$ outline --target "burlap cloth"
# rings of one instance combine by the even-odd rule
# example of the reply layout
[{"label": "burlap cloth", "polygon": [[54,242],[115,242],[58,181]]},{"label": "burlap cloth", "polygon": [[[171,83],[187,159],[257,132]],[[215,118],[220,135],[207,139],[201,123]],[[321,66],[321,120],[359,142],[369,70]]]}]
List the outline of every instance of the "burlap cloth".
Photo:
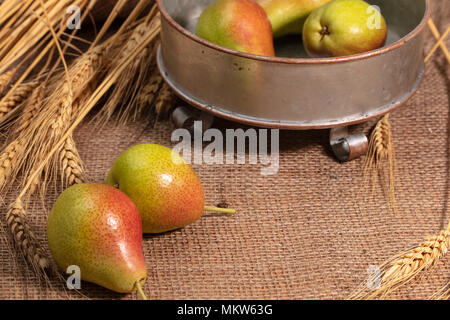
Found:
[{"label": "burlap cloth", "polygon": [[[450,177],[449,138],[449,66],[444,63],[443,55],[439,53],[427,64],[425,78],[417,94],[403,107],[393,113],[391,118],[397,160],[396,183],[399,214],[395,215],[388,210],[385,199],[378,186],[374,201],[365,201],[362,189],[362,159],[342,164],[335,161],[328,146],[328,131],[281,132],[280,172],[274,176],[260,176],[260,166],[246,165],[194,166],[203,183],[208,204],[215,205],[223,201],[240,212],[235,216],[207,215],[198,222],[182,230],[144,239],[144,247],[149,277],[145,290],[151,299],[288,299],[344,298],[365,278],[368,265],[379,264],[391,256],[418,244],[425,236],[439,232],[449,222],[448,195]],[[102,182],[113,161],[123,150],[137,143],[150,142],[171,146],[170,138],[173,127],[168,123],[160,123],[153,129],[146,128],[146,123],[137,123],[124,127],[108,127],[100,133],[87,123],[78,130],[75,138],[92,181]],[[0,256],[0,298],[13,299],[52,299],[67,298],[60,281],[51,275],[51,288],[39,282],[21,261],[12,257],[5,241],[1,239]],[[450,258],[448,254],[434,269],[394,294],[391,298],[428,298],[450,278]],[[41,242],[46,246],[45,229],[47,213],[38,206],[30,212],[30,220]],[[136,298],[135,295],[117,295],[95,285],[84,283],[82,293],[91,298]],[[449,1],[436,1],[437,8],[434,18],[442,31],[450,24]],[[235,128],[236,124],[220,120],[215,123],[218,128]],[[50,209],[57,196],[56,191],[47,197],[46,202]],[[374,125],[373,121],[361,127],[367,132]],[[85,297],[72,293],[68,297],[76,299]],[[430,40],[426,48],[432,47],[432,35],[428,33]],[[8,204],[13,198],[6,198]]]}]

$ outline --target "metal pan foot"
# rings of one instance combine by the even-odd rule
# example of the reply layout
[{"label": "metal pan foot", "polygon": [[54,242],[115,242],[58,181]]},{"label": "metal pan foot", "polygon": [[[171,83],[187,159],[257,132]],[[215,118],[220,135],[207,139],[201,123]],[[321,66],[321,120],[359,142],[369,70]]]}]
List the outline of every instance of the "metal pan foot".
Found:
[{"label": "metal pan foot", "polygon": [[367,153],[369,144],[366,135],[362,133],[358,133],[349,135],[348,127],[340,127],[338,128],[334,128],[330,130],[330,144],[335,155],[339,161],[344,162],[353,160]]},{"label": "metal pan foot", "polygon": [[208,113],[195,110],[189,107],[183,106],[179,106],[172,112],[171,119],[176,128],[183,128],[189,130],[192,134],[194,130],[194,122],[198,121],[202,121],[202,128],[204,131],[210,128],[214,121],[214,116]]}]

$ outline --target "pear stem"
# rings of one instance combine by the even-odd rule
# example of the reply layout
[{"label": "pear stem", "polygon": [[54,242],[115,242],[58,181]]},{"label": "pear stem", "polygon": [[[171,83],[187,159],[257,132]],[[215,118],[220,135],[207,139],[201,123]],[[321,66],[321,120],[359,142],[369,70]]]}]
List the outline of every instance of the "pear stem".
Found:
[{"label": "pear stem", "polygon": [[143,290],[140,282],[136,282],[136,287],[143,301],[144,300],[148,300]]},{"label": "pear stem", "polygon": [[205,206],[204,209],[206,211],[221,213],[230,214],[236,214],[236,210],[233,209],[221,208],[210,206]]}]

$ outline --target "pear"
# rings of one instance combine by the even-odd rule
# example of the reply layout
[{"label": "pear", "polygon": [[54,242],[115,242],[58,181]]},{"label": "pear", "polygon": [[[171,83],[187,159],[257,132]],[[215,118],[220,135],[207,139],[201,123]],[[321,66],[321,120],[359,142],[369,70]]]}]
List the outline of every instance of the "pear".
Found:
[{"label": "pear", "polygon": [[123,293],[130,293],[140,289],[146,278],[146,270],[142,247],[142,223],[136,206],[125,194],[113,187],[101,184],[79,184],[69,188],[60,195],[53,207],[48,219],[47,228],[48,243],[52,256],[59,267],[65,271],[70,266],[74,265],[80,267],[82,280],[94,283],[116,292]]},{"label": "pear", "polygon": [[270,22],[264,10],[257,3],[252,0],[217,0],[207,7],[202,13],[198,21],[196,28],[196,33],[199,37],[218,45],[239,51],[258,55],[271,56],[275,55],[272,30]]},{"label": "pear", "polygon": [[179,154],[166,147],[154,144],[141,144],[128,149],[118,157],[107,177],[106,183],[113,186],[117,186],[135,202],[141,215],[144,233],[157,234],[182,228],[200,219],[203,214],[204,210],[226,213],[234,213],[234,210],[223,209],[204,206],[205,201],[204,192],[200,181],[193,169]]},{"label": "pear", "polygon": [[256,0],[265,10],[268,16],[272,26],[274,37],[278,37],[290,34],[298,34],[302,33],[304,23],[309,14],[321,6],[330,1],[331,0]]},{"label": "pear", "polygon": [[361,0],[334,0],[329,3],[319,8],[310,15],[305,23],[303,31],[303,40],[304,46],[308,54],[312,57],[335,57],[352,55],[369,51],[382,47],[385,43],[387,38],[387,26],[385,20],[379,11],[366,2]]}]

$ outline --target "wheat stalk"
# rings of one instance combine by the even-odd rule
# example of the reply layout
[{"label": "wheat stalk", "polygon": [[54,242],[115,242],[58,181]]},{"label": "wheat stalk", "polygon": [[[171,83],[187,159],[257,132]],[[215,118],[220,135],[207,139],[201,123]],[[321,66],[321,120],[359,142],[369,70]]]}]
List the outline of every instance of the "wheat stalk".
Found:
[{"label": "wheat stalk", "polygon": [[44,168],[48,166],[49,162],[72,134],[75,129],[84,119],[87,115],[98,102],[108,91],[118,79],[123,71],[131,64],[138,54],[142,52],[155,38],[159,34],[160,28],[160,24],[155,24],[151,33],[148,34],[143,41],[130,56],[125,59],[115,68],[109,71],[108,73],[101,83],[90,96],[80,109],[73,122],[62,136],[54,145],[51,149],[40,161],[36,168],[32,170],[27,179],[21,192],[17,198],[20,199],[29,192],[30,187],[34,184],[37,178],[41,175]]},{"label": "wheat stalk", "polygon": [[160,29],[160,24],[155,24],[151,33],[148,34],[143,41],[130,56],[125,59],[115,68],[109,71],[107,75],[100,84],[90,96],[78,113],[73,122],[60,139],[55,144],[40,162],[36,169],[30,174],[26,183],[19,197],[20,198],[26,193],[35,180],[55,154],[64,144],[67,138],[72,134],[74,130],[84,119],[100,99],[104,96],[117,80],[120,76],[120,75],[135,58],[140,53],[152,42],[159,33]]},{"label": "wheat stalk", "polygon": [[[59,138],[68,126],[72,117],[72,105],[74,97],[72,92],[68,92],[70,91],[65,89],[62,91],[66,91],[62,98],[57,102],[55,103],[57,107],[56,108],[57,113],[50,121],[50,129],[49,136],[46,137],[50,143]],[[40,145],[43,146],[43,144]]]},{"label": "wheat stalk", "polygon": [[0,103],[0,120],[7,114],[23,103],[30,95],[37,86],[39,84],[36,82],[29,82],[31,83],[20,84],[11,96],[4,101]]},{"label": "wheat stalk", "polygon": [[[135,61],[128,66],[121,74],[108,100],[97,117],[102,125],[106,124],[111,118],[117,108],[119,111],[117,118],[119,123],[126,123],[129,119],[136,120],[142,110],[138,102],[139,95],[142,90],[143,83],[147,83],[149,71],[154,65],[154,58],[156,51],[156,45],[152,49],[149,44],[136,58]],[[120,51],[112,66],[114,67],[129,56],[140,44],[146,36],[154,30],[154,25],[159,22],[159,16],[157,16],[148,21],[146,20],[137,25]],[[151,11],[149,15],[154,15]]]},{"label": "wheat stalk", "polygon": [[[105,56],[106,46],[97,46],[80,57],[68,71],[69,72],[70,84],[66,82],[60,83],[60,79],[54,80],[55,94],[50,97],[46,105],[47,112],[42,115],[40,121],[36,121],[36,126],[43,128],[43,133],[39,137],[44,141],[50,138],[51,140],[58,139],[70,123],[72,116],[73,108],[72,101],[82,94],[91,81],[102,69]],[[45,128],[45,124],[49,124],[49,130]],[[44,131],[50,131],[48,134]]]},{"label": "wheat stalk", "polygon": [[[65,141],[60,151],[59,161],[61,165],[62,175],[65,185],[70,186],[74,184],[84,183],[84,171],[83,164],[75,145],[72,134]],[[136,77],[137,71],[142,71],[148,50],[146,47],[123,72],[122,70],[120,77],[116,82],[121,85],[115,87],[115,94],[119,93],[122,97],[127,96],[129,92],[133,91],[132,86],[141,81],[133,81]],[[136,50],[140,43],[144,40],[146,35],[154,31],[154,19],[149,23],[145,22],[140,24],[134,29],[115,60],[120,62],[128,58],[129,55]],[[98,57],[102,57],[107,46],[98,46],[92,50]],[[117,38],[113,45],[116,46],[124,40]],[[117,104],[120,99],[116,98],[109,99]],[[111,107],[106,105],[104,109],[111,109]],[[111,67],[118,66],[114,62]],[[94,59],[94,61],[99,61],[102,59]],[[90,72],[94,71],[91,67]],[[138,75],[138,79],[142,78]],[[142,1],[144,4],[146,1]],[[92,62],[90,65],[94,65]]]},{"label": "wheat stalk", "polygon": [[[16,178],[22,170],[25,178],[39,165],[40,161],[48,152],[71,124],[73,116],[77,114],[80,104],[71,102],[85,92],[87,87],[94,84],[110,63],[110,55],[113,56],[112,49],[120,49],[121,45],[126,38],[117,37],[112,41],[108,41],[90,49],[73,63],[69,70],[70,85],[63,81],[63,76],[55,76],[51,78],[46,92],[52,93],[45,101],[41,100],[43,92],[38,92],[34,95],[38,102],[29,104],[21,119],[19,136],[15,142],[4,150],[2,157],[4,161],[0,165],[4,169],[0,173],[0,189]],[[48,171],[56,167],[60,156],[55,156],[52,165],[48,165],[43,173],[45,177],[49,178]],[[38,185],[43,192],[49,179]]]},{"label": "wheat stalk", "polygon": [[[39,46],[41,41],[50,33],[50,28],[59,29],[58,33],[64,30],[67,17],[67,4],[65,1],[49,0],[42,6],[38,1],[26,1],[30,4],[22,4],[17,7],[15,12],[11,12],[11,5],[17,1],[9,0],[5,0],[0,5],[0,17],[2,18],[11,14],[17,14],[12,21],[13,25],[7,24],[0,29],[0,74],[6,70],[33,48],[38,45]],[[71,4],[78,6],[82,11],[88,2],[84,0],[74,0]],[[46,22],[42,18],[44,14],[49,17]],[[21,8],[27,8],[23,11]]]},{"label": "wheat stalk", "polygon": [[[50,57],[56,46],[60,52],[58,41],[48,41],[53,36],[57,38],[63,34],[65,29],[66,13],[66,5],[61,1],[51,0],[47,0],[44,6],[36,0],[27,0],[21,1],[18,7],[17,2],[12,0],[4,0],[0,5],[0,21],[4,18],[2,26],[0,30],[0,74],[11,68],[12,65],[19,66],[26,65],[27,67],[21,74],[12,88],[1,98],[0,103],[6,101],[17,88],[30,74],[38,65],[46,55],[50,52]],[[73,5],[78,5],[82,10],[87,2],[87,0],[74,0]],[[5,22],[10,12],[12,15],[9,21]],[[55,34],[54,27],[59,27],[59,29]],[[20,61],[15,61],[20,58]],[[14,14],[12,8],[14,8]]]},{"label": "wheat stalk", "polygon": [[[7,215],[8,225],[14,236],[15,241],[34,269],[38,271],[47,265],[44,254],[25,220],[26,213],[22,204],[23,200],[37,187],[44,191],[52,168],[56,168],[55,163],[60,163],[64,178],[67,184],[82,181],[82,164],[72,138],[73,131],[83,120],[101,98],[105,96],[129,66],[133,64],[140,55],[146,52],[159,33],[160,27],[159,19],[153,17],[149,24],[149,30],[137,46],[130,54],[119,59],[113,58],[119,62],[112,64],[107,60],[111,57],[118,57],[114,53],[107,57],[109,50],[122,47],[119,43],[125,39],[118,33],[109,40],[101,45],[92,47],[69,68],[65,68],[66,74],[66,80],[61,76],[55,76],[51,78],[47,91],[52,93],[42,104],[38,113],[28,123],[13,144],[20,151],[21,155],[14,165],[10,166],[9,181],[18,174],[20,170],[24,169],[23,187],[16,201],[11,205]],[[102,80],[93,92],[88,91],[86,101],[78,102],[88,86]],[[99,59],[89,56],[97,51]],[[127,29],[123,24],[121,30]],[[52,32],[53,37],[56,38],[56,33]],[[86,64],[81,62],[86,58]],[[58,48],[60,55],[62,50]]]},{"label": "wheat stalk", "polygon": [[386,196],[389,200],[389,204],[395,213],[396,211],[395,180],[395,154],[391,126],[389,120],[390,114],[386,114],[376,125],[372,133],[370,138],[368,154],[363,164],[363,169],[365,180],[369,179],[369,185],[372,185],[372,190],[371,194],[373,194],[377,178],[379,176]]},{"label": "wheat stalk", "polygon": [[[101,45],[93,48],[78,58],[68,70],[70,81],[70,86],[61,76],[53,78],[50,82],[48,91],[53,92],[40,107],[41,111],[35,114],[31,121],[26,120],[30,117],[25,116],[21,119],[23,124],[28,128],[22,135],[27,144],[23,158],[30,161],[22,161],[19,166],[14,167],[14,173],[11,177],[16,177],[22,169],[24,172],[24,176],[29,176],[32,171],[41,164],[38,160],[43,159],[65,132],[70,125],[75,114],[76,115],[85,98],[90,92],[90,88],[95,80],[103,70],[105,64],[107,60],[107,45]],[[46,186],[54,175],[60,163],[61,156],[59,155],[53,158],[42,173],[46,180],[36,186],[42,191],[40,192],[45,193]],[[74,165],[74,160],[73,159],[63,164],[64,169],[63,173],[68,171],[71,165]],[[74,177],[72,174],[78,175],[79,168],[74,167],[70,178],[66,181],[71,181]],[[29,115],[37,110],[30,104]],[[66,156],[78,156],[77,152],[67,153]],[[35,97],[39,97],[38,92]],[[74,148],[74,144],[69,144]],[[65,149],[61,149],[61,154]]]},{"label": "wheat stalk", "polygon": [[[138,79],[142,76],[137,72],[141,70],[140,65],[141,65],[148,49],[146,48],[135,60],[133,63],[128,66],[121,75],[119,80],[100,114],[103,123],[106,123],[112,116],[116,107],[120,105],[122,109],[122,115],[129,114],[128,110],[130,105],[129,101],[133,99],[133,95],[136,91],[136,87],[140,85],[141,81]],[[131,53],[139,44],[145,36],[149,29],[147,23],[142,23],[137,26],[120,52],[115,63],[121,61]],[[148,64],[146,60],[144,64]]]},{"label": "wheat stalk", "polygon": [[[393,291],[409,282],[423,271],[429,269],[441,259],[447,252],[450,246],[450,223],[447,229],[434,236],[428,238],[416,247],[390,259],[387,263],[383,264],[381,268],[382,273],[380,279],[381,283],[378,289],[370,291],[365,284],[360,285],[352,294],[350,297],[354,299],[366,299],[383,298]],[[385,192],[389,193],[390,205],[396,213],[394,165],[394,153],[392,139],[391,127],[389,121],[389,114],[386,114],[377,124],[372,134],[369,149],[369,154],[364,164],[364,169],[365,175],[369,173],[373,181],[377,174],[384,175],[382,161],[387,160],[389,168],[388,178],[389,180],[388,188],[384,187]],[[441,37],[432,20],[430,18],[429,25],[431,30],[438,42],[425,59],[426,63],[439,46],[441,46],[448,59],[448,49],[442,44],[443,40],[450,32],[450,28],[448,28],[445,34]],[[442,288],[440,298],[450,298],[450,286],[445,293]],[[372,282],[371,276],[366,280],[366,284]]]},{"label": "wheat stalk", "polygon": [[381,284],[375,290],[371,290],[367,287],[368,279],[353,292],[350,297],[352,299],[369,299],[384,298],[389,294],[400,287],[408,283],[423,271],[429,269],[439,261],[447,253],[450,246],[450,223],[446,230],[442,231],[438,234],[427,238],[416,247],[390,259],[380,267],[381,274],[379,278]]},{"label": "wheat stalk", "polygon": [[[101,71],[103,60],[102,62],[105,48],[100,46],[90,51],[75,62],[68,77],[69,81],[64,82],[61,76],[50,77],[51,72],[48,76],[51,80],[47,92],[52,92],[49,99],[44,103],[45,88],[47,88],[46,82],[34,91],[19,120],[17,130],[18,136],[17,140],[11,146],[7,146],[2,157],[4,160],[0,165],[4,169],[0,174],[0,190],[6,183],[14,180],[22,169],[32,170],[34,161],[34,167],[38,163],[39,159],[51,146],[53,140],[58,139],[70,123],[72,115],[72,102],[74,94],[72,87],[74,87],[76,96],[83,91],[89,80]],[[51,53],[44,69],[46,69],[51,60]],[[21,153],[20,155],[17,151],[19,145]],[[61,55],[62,49],[57,46]],[[34,184],[34,186],[41,186],[41,184]],[[53,37],[58,37],[54,32]],[[21,84],[18,89],[23,88]]]},{"label": "wheat stalk", "polygon": [[450,26],[449,26],[442,36],[438,39],[437,43],[436,43],[428,54],[425,59],[425,63],[429,61],[433,55],[436,50],[440,47],[445,45],[444,41],[446,37],[450,34]]},{"label": "wheat stalk", "polygon": [[7,182],[11,180],[11,176],[13,169],[19,164],[19,159],[23,158],[23,152],[27,144],[25,139],[21,135],[24,131],[28,129],[31,122],[39,110],[42,104],[45,86],[41,85],[36,89],[33,92],[25,107],[21,117],[20,116],[16,133],[20,136],[6,146],[0,155],[0,192],[4,189]]},{"label": "wheat stalk", "polygon": [[446,254],[450,245],[449,230],[443,231],[437,235],[427,238],[417,247],[407,252],[399,259],[391,263],[389,268],[383,276],[382,281],[384,283],[390,282],[403,281],[402,279],[408,279],[415,274],[430,267],[444,255]]},{"label": "wheat stalk", "polygon": [[6,219],[8,227],[13,237],[14,242],[30,265],[39,273],[48,267],[49,263],[44,251],[41,247],[25,218],[26,212],[19,197],[9,208]]},{"label": "wheat stalk", "polygon": [[[7,213],[6,220],[10,231],[13,236],[14,243],[19,247],[23,255],[28,262],[39,275],[45,272],[41,272],[49,266],[48,260],[38,242],[27,222],[25,217],[26,213],[22,203],[22,198],[31,190],[36,189],[39,172],[37,172],[30,180],[26,190],[22,190],[22,192],[16,200],[10,207]],[[73,94],[71,81],[66,62],[65,63],[64,54],[58,42],[58,38],[54,30],[50,25],[50,19],[46,8],[45,7],[44,0],[40,0],[41,7],[49,25],[49,29],[54,38],[55,44],[61,54],[61,58],[67,76],[67,80],[64,84],[63,91],[63,102],[60,106],[59,115],[66,113],[65,109],[71,109]],[[26,95],[20,91],[24,86],[20,85],[17,89],[13,89],[14,91],[13,95],[2,100],[2,103],[7,103],[20,93],[21,98]],[[37,85],[31,87],[26,93],[30,94]],[[16,101],[17,99],[13,102],[18,103],[23,101]],[[11,175],[11,170],[9,170],[8,175]]]},{"label": "wheat stalk", "polygon": [[[441,35],[436,26],[433,20],[430,18],[428,21],[428,25],[433,35],[438,42],[441,36]],[[443,52],[446,57],[447,60],[450,64],[450,53],[447,47],[446,46],[445,42],[441,42],[440,46]]]},{"label": "wheat stalk", "polygon": [[[24,168],[25,170],[24,176],[29,176],[32,171],[36,169],[40,164],[40,160],[51,150],[55,142],[58,141],[70,125],[73,116],[72,112],[77,103],[73,103],[73,93],[67,89],[62,90],[66,92],[60,99],[55,101],[56,111],[52,116],[41,122],[41,130],[38,130],[36,139],[29,146],[32,156],[39,161],[31,162],[28,168]],[[56,157],[52,162],[47,164],[41,173],[44,177],[44,182],[38,185],[38,186],[43,194],[45,194],[46,187],[52,177],[52,173],[56,168],[55,164],[59,159]],[[32,124],[38,121],[42,121],[39,118],[40,114]]]}]

